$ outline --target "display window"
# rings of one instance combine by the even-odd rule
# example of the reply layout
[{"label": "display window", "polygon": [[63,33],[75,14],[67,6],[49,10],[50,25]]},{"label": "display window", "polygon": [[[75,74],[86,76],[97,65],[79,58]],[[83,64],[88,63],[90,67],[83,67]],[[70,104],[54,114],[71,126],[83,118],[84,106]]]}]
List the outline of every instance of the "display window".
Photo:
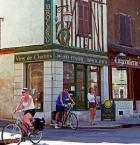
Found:
[{"label": "display window", "polygon": [[127,77],[127,68],[112,68],[112,98],[115,99],[127,99],[128,97],[128,92],[127,94],[128,90],[127,92],[128,85],[127,87],[128,84]]},{"label": "display window", "polygon": [[26,71],[27,87],[29,88],[30,92],[30,93],[32,96],[35,104],[35,108],[39,111],[43,111],[43,81],[44,71],[44,67],[43,62],[38,62],[40,63],[28,63],[26,66]]},{"label": "display window", "polygon": [[100,101],[100,67],[96,66],[90,66],[81,64],[77,64],[65,63],[63,65],[63,82],[64,86],[62,87],[66,88],[65,87],[69,89],[70,93],[74,94],[73,95],[73,98],[76,103],[75,109],[78,110],[84,110],[88,108],[87,94],[88,92],[89,87],[93,87],[95,89],[98,101],[99,103]]}]

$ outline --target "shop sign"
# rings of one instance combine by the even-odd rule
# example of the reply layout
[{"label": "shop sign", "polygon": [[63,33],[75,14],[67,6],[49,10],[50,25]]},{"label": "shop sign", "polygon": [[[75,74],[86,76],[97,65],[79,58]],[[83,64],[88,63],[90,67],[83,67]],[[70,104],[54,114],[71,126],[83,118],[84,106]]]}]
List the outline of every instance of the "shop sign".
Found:
[{"label": "shop sign", "polygon": [[57,60],[61,60],[73,62],[78,63],[94,64],[101,65],[107,65],[107,59],[106,58],[102,58],[93,56],[94,57],[81,55],[72,54],[57,52],[54,53],[54,58]]},{"label": "shop sign", "polygon": [[107,58],[94,57],[81,55],[72,54],[60,52],[48,52],[46,53],[41,53],[27,54],[23,54],[15,55],[15,63],[20,63],[29,62],[38,61],[53,60],[59,60],[71,62],[78,63],[90,64],[101,65],[107,65]]},{"label": "shop sign", "polygon": [[138,60],[136,60],[132,58],[127,58],[119,56],[116,56],[114,59],[115,64],[117,64],[123,66],[137,67],[140,67],[139,64]]},{"label": "shop sign", "polygon": [[107,100],[104,102],[105,103],[101,105],[101,120],[103,121],[105,119],[115,120],[116,119],[115,116],[115,103],[113,101]]},{"label": "shop sign", "polygon": [[15,55],[15,62],[17,63],[21,62],[19,63],[23,62],[21,63],[27,62],[42,61],[46,60],[51,59],[53,58],[52,53],[53,52],[49,52],[47,53],[41,53],[27,54]]}]

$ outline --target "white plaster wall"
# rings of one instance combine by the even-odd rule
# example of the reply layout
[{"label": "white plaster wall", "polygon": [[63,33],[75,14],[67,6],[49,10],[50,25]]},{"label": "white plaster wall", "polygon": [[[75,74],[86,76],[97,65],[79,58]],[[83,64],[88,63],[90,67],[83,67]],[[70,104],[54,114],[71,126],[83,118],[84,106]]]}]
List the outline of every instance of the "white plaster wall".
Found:
[{"label": "white plaster wall", "polygon": [[43,44],[44,42],[44,0],[0,0],[0,17],[3,17],[4,19],[5,20],[1,22],[1,48],[17,47],[21,46],[38,45]]},{"label": "white plaster wall", "polygon": [[104,101],[109,99],[109,89],[108,76],[108,66],[105,66],[101,67],[101,98],[103,104],[104,102]]},{"label": "white plaster wall", "polygon": [[[103,20],[103,28],[104,32],[103,30],[104,38],[103,37],[104,40],[104,45],[103,43],[104,47],[104,51],[107,52],[108,51],[107,42],[107,5],[103,5],[103,15],[104,13]],[[102,2],[107,3],[107,0],[103,0]]]},{"label": "white plaster wall", "polygon": [[12,117],[12,113],[14,106],[14,55],[12,54],[7,54],[3,55],[0,55],[0,68],[1,66],[0,73],[0,118],[10,118]]},{"label": "white plaster wall", "polygon": [[[133,101],[115,101],[116,109],[116,119],[127,117],[133,116]],[[123,115],[119,115],[119,111],[123,111]]]},{"label": "white plaster wall", "polygon": [[25,88],[24,83],[26,83],[24,77],[25,77],[24,68],[24,64],[22,63],[17,63],[19,64],[15,64],[14,67],[14,96],[13,94],[14,98],[14,105],[13,105],[15,109],[21,97],[21,91],[24,86]]}]

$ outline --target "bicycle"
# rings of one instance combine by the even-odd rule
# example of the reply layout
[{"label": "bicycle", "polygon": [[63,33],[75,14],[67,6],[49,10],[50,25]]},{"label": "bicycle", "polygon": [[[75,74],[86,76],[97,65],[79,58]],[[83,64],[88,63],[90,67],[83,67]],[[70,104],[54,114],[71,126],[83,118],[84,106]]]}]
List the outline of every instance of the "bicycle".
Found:
[{"label": "bicycle", "polygon": [[[34,144],[35,144],[39,143],[42,138],[42,130],[44,129],[40,128],[39,131],[35,125],[32,131],[31,129],[30,131],[29,126],[23,124],[22,120],[24,113],[23,115],[23,111],[17,111],[19,112],[14,112],[13,115],[16,119],[15,123],[10,123],[3,127],[1,135],[2,140],[5,145],[6,145],[10,143],[17,143],[17,145],[19,145],[22,141],[23,137],[27,137],[26,138],[24,141],[28,139]],[[34,125],[35,118],[32,118],[31,121],[33,124]],[[42,122],[43,127],[45,122],[46,121]]]},{"label": "bicycle", "polygon": [[[62,111],[60,117],[60,119],[58,123],[59,127],[69,126],[67,127],[69,127],[70,125],[71,129],[76,130],[78,127],[78,120],[76,114],[71,111],[73,107],[75,104],[67,103],[68,104],[64,104],[64,111]],[[66,118],[64,112],[66,109],[67,113],[67,115]]]}]

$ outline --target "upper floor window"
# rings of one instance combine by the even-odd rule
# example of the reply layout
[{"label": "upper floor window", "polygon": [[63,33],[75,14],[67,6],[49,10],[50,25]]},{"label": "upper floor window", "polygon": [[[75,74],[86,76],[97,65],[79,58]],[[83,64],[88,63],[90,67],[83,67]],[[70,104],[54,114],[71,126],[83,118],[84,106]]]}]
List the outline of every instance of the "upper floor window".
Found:
[{"label": "upper floor window", "polygon": [[130,46],[134,46],[135,41],[134,37],[135,39],[135,34],[134,31],[135,33],[134,29],[135,31],[134,23],[134,19],[133,21],[131,17],[130,16],[130,15],[122,13],[115,15],[116,16],[115,19],[115,35],[117,43],[121,45]]},{"label": "upper floor window", "polygon": [[91,35],[91,7],[90,2],[81,0],[78,0],[78,35],[85,36],[89,36],[90,33]]},{"label": "upper floor window", "polygon": [[131,46],[132,44],[132,32],[131,27],[132,29],[131,20],[130,16],[129,16],[125,14],[120,14],[120,44],[124,45],[128,45]]}]

